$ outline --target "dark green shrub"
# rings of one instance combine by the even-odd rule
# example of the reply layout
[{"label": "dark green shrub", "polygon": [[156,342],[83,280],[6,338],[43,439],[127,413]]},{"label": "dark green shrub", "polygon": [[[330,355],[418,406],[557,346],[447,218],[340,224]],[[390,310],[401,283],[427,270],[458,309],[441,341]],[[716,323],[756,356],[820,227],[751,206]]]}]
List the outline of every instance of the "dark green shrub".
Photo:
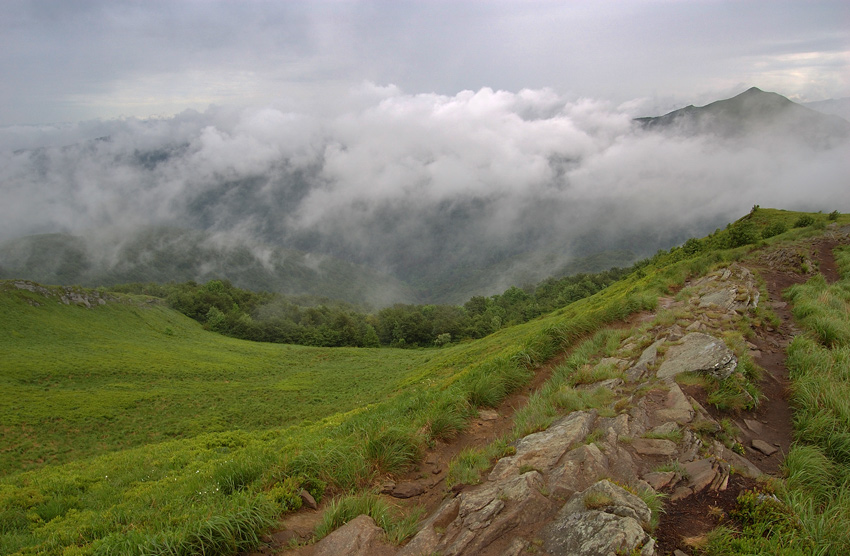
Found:
[{"label": "dark green shrub", "polygon": [[803,215],[798,218],[798,220],[794,223],[794,227],[797,228],[807,227],[812,225],[815,223],[815,219],[810,215]]},{"label": "dark green shrub", "polygon": [[770,224],[762,230],[762,237],[765,239],[781,234],[787,231],[787,224],[781,221],[777,221]]},{"label": "dark green shrub", "polygon": [[828,214],[828,220],[833,221],[839,220],[838,219],[840,215],[839,211],[836,210]]}]

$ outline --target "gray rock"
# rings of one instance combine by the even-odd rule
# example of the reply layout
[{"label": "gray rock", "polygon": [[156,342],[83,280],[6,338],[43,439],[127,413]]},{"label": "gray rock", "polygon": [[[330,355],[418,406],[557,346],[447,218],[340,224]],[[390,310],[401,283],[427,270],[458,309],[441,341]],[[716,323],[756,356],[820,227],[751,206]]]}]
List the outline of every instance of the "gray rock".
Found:
[{"label": "gray rock", "polygon": [[757,434],[763,434],[764,430],[763,424],[758,421],[749,419],[743,419],[745,426],[751,431]]},{"label": "gray rock", "polygon": [[388,546],[381,542],[384,535],[383,530],[377,526],[371,517],[361,514],[324,538],[315,545],[314,556],[370,556],[387,553]]},{"label": "gray rock", "polygon": [[570,496],[576,492],[586,489],[602,477],[607,475],[609,471],[607,456],[594,444],[580,446],[570,451],[563,459],[562,463],[549,474],[548,486],[553,496],[563,498]]},{"label": "gray rock", "polygon": [[555,466],[559,459],[577,443],[581,441],[590,433],[592,425],[596,418],[596,412],[576,411],[552,424],[547,430],[529,435],[519,440],[516,444],[516,454],[499,460],[488,477],[492,482],[518,475],[520,467],[525,466],[541,470],[548,470]]},{"label": "gray rock", "polygon": [[735,472],[749,478],[757,478],[764,474],[757,466],[744,457],[721,445],[721,449],[718,451],[718,455],[730,464]]},{"label": "gray rock", "polygon": [[416,482],[406,482],[394,486],[390,493],[395,498],[405,499],[421,495],[425,491],[425,487],[421,484]]},{"label": "gray rock", "polygon": [[544,490],[543,478],[536,470],[506,481],[492,482],[477,489],[468,490],[459,495],[460,501],[456,518],[446,527],[444,536],[436,546],[435,551],[447,556],[455,554],[475,554],[516,527],[538,522],[553,511],[551,502],[540,492]]},{"label": "gray rock", "polygon": [[489,421],[498,420],[499,416],[497,412],[493,410],[485,409],[480,409],[479,412],[479,418],[484,421]]},{"label": "gray rock", "polygon": [[[621,487],[607,480],[601,480],[579,493],[572,496],[559,512],[559,516],[591,510],[597,510],[618,515],[625,515],[634,519],[643,527],[648,527],[651,519],[651,511],[639,497],[627,491]],[[593,500],[607,499],[611,502],[602,505],[590,504]]]},{"label": "gray rock", "polygon": [[636,363],[625,372],[628,379],[633,382],[639,380],[647,371],[649,366],[655,363],[657,359],[657,352],[659,347],[664,343],[665,339],[660,339],[653,343],[644,350]]},{"label": "gray rock", "polygon": [[660,490],[668,486],[676,480],[677,474],[671,470],[667,472],[651,472],[644,475],[643,478],[654,490]]},{"label": "gray rock", "polygon": [[688,486],[694,493],[702,491],[712,483],[717,476],[717,472],[714,467],[712,459],[702,459],[684,464],[684,466],[688,476]]},{"label": "gray rock", "polygon": [[661,439],[648,439],[640,438],[638,439],[633,439],[631,444],[637,454],[651,456],[664,456],[669,457],[674,456],[678,453],[677,444],[669,440]]},{"label": "gray rock", "polygon": [[650,435],[665,435],[672,434],[680,430],[679,426],[676,422],[672,421],[668,421],[651,429],[649,432]]},{"label": "gray rock", "polygon": [[650,509],[639,498],[608,481],[600,481],[584,491],[574,494],[558,513],[555,519],[541,530],[540,534],[545,550],[553,556],[614,556],[618,554],[630,553],[636,549],[647,548],[646,554],[654,554],[654,544],[643,528],[648,525],[651,515]]},{"label": "gray rock", "polygon": [[688,334],[684,337],[681,344],[672,346],[668,351],[665,358],[657,372],[659,378],[671,378],[682,372],[695,372],[704,373],[720,380],[727,378],[737,368],[737,359],[732,351],[720,340],[712,336],[697,332]]},{"label": "gray rock", "polygon": [[756,450],[762,453],[767,456],[771,456],[779,450],[772,445],[759,439],[753,439],[751,442],[751,446]]},{"label": "gray rock", "polygon": [[436,552],[436,548],[443,538],[443,534],[448,526],[458,517],[460,501],[457,497],[448,500],[430,517],[422,525],[418,533],[398,552],[397,556],[416,556],[429,555]]}]

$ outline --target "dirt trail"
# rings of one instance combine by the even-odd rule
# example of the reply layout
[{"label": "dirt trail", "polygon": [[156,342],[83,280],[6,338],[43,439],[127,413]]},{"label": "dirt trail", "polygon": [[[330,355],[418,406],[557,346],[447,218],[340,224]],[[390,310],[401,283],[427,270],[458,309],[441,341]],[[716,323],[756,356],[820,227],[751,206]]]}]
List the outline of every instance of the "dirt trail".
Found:
[{"label": "dirt trail", "polygon": [[[765,371],[761,385],[765,398],[755,413],[731,416],[741,432],[739,439],[747,451],[746,457],[767,474],[778,475],[792,440],[791,411],[788,402],[788,371],[784,363],[786,347],[798,330],[793,323],[790,306],[782,300],[781,293],[790,285],[807,281],[813,274],[800,272],[809,264],[822,273],[830,283],[840,278],[831,250],[843,241],[822,237],[804,248],[794,248],[792,253],[769,250],[744,265],[765,280],[770,300],[763,300],[776,314],[781,323],[778,329],[766,325],[757,329],[751,346],[755,361]],[[436,510],[446,497],[445,478],[449,461],[464,448],[483,446],[510,431],[514,413],[526,405],[529,396],[543,385],[567,354],[563,354],[538,370],[531,384],[508,398],[494,411],[484,411],[472,421],[466,431],[449,442],[440,442],[426,454],[421,464],[402,476],[384,479],[397,485],[417,485],[422,492],[405,500],[387,496],[388,501],[403,507],[418,506],[425,509],[426,515]],[[698,543],[698,539],[717,525],[721,517],[734,507],[735,500],[741,491],[754,485],[754,481],[735,475],[724,492],[708,491],[666,505],[666,512],[657,531],[658,554],[672,554],[675,549],[686,549]],[[265,537],[266,544],[250,556],[281,554],[291,556],[313,556],[313,545],[289,549],[290,543],[307,541],[325,509],[314,510],[304,509],[283,519],[276,532]],[[750,443],[755,437],[779,447],[779,451],[768,457],[752,449]],[[717,418],[731,417],[711,410],[703,392],[692,389],[685,392],[693,396]],[[638,314],[616,327],[634,326],[653,315]]]},{"label": "dirt trail", "polygon": [[[765,398],[754,413],[738,416],[734,420],[741,432],[740,438],[747,451],[746,457],[767,474],[777,476],[781,475],[781,465],[790,448],[793,438],[792,412],[789,403],[789,374],[785,362],[785,351],[792,338],[800,332],[794,323],[790,305],[782,299],[782,293],[790,286],[807,281],[814,274],[801,272],[801,264],[810,260],[831,284],[840,278],[832,250],[843,242],[826,238],[814,241],[807,253],[801,253],[796,248],[793,253],[781,252],[762,257],[744,265],[764,280],[770,299],[762,301],[773,310],[781,323],[778,329],[768,326],[756,330],[754,361],[765,371],[760,387]],[[738,493],[754,486],[754,481],[737,476],[725,492],[706,491],[696,496],[665,505],[665,514],[657,531],[659,554],[670,554],[676,549],[686,549],[690,546],[699,545],[704,535],[718,525],[724,515],[734,508]],[[780,448],[777,452],[769,457],[753,449],[750,443],[755,437]],[[725,416],[704,402],[705,407],[717,418]],[[697,392],[687,392],[703,402]]]}]

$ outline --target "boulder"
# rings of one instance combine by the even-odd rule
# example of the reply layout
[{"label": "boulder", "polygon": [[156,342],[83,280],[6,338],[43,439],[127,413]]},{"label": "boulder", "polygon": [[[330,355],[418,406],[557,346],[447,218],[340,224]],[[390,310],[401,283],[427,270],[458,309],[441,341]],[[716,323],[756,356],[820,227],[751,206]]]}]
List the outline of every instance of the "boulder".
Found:
[{"label": "boulder", "polygon": [[664,379],[672,378],[682,372],[697,372],[707,374],[719,380],[727,378],[737,368],[737,359],[732,351],[720,340],[710,335],[693,331],[684,337],[681,344],[672,346],[667,352],[664,360],[657,371],[657,377]]}]

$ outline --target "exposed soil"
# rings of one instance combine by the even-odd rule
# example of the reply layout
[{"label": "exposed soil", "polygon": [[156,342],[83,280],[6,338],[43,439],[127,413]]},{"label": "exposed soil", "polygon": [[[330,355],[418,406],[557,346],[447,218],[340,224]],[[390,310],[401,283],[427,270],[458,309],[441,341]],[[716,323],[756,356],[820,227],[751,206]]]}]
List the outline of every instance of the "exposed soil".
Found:
[{"label": "exposed soil", "polygon": [[[831,250],[842,242],[825,238],[814,241],[807,253],[781,253],[759,258],[745,265],[765,281],[770,299],[761,301],[771,307],[781,322],[779,329],[766,325],[756,330],[751,352],[757,364],[765,370],[761,386],[764,398],[756,413],[737,415],[721,414],[705,403],[705,392],[695,387],[683,387],[687,394],[694,396],[716,418],[732,418],[741,430],[739,440],[746,450],[746,457],[767,474],[779,475],[783,458],[788,452],[792,439],[791,411],[788,402],[788,371],[784,363],[786,346],[798,331],[793,324],[790,307],[781,297],[782,292],[791,285],[804,282],[812,276],[801,262],[811,261],[830,283],[840,278]],[[402,507],[421,506],[428,515],[437,509],[446,497],[445,479],[449,461],[466,447],[482,447],[510,431],[515,412],[525,406],[531,394],[537,390],[551,377],[552,371],[567,355],[563,354],[537,370],[533,381],[522,390],[511,395],[494,411],[482,411],[480,416],[472,421],[464,432],[448,442],[439,442],[427,452],[421,464],[402,476],[384,478],[388,482],[417,484],[425,490],[420,494],[404,500],[386,496],[387,501]],[[692,550],[704,541],[705,534],[716,526],[732,509],[740,492],[756,485],[753,480],[733,475],[725,491],[706,491],[666,505],[666,512],[657,531],[658,554],[672,554],[674,549]],[[284,554],[291,556],[313,556],[313,545],[289,549],[290,542],[305,542],[311,535],[330,496],[326,496],[325,503],[317,510],[305,509],[285,517],[275,532],[263,538],[266,544],[250,556]],[[752,439],[760,439],[779,448],[776,453],[768,457],[750,447]],[[641,323],[653,315],[640,313],[615,327],[628,327]],[[661,307],[669,300],[662,298],[658,302]]]}]

